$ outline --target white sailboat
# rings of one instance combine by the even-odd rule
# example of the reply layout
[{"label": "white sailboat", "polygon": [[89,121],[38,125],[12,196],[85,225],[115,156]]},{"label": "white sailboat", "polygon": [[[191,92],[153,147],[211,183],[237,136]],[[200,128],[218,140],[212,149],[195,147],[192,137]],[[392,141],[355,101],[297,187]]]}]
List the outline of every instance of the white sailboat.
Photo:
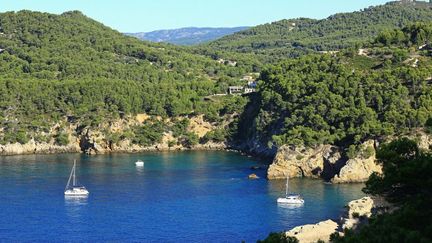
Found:
[{"label": "white sailboat", "polygon": [[[81,186],[77,185],[76,174],[76,160],[74,160],[74,164],[67,184],[64,192],[65,196],[87,196],[89,193],[87,189],[83,186]],[[72,181],[72,186],[71,183],[71,179]]]},{"label": "white sailboat", "polygon": [[304,199],[298,194],[290,194],[289,191],[289,178],[287,175],[286,188],[285,197],[278,198],[277,201],[278,203],[285,204],[304,204]]}]

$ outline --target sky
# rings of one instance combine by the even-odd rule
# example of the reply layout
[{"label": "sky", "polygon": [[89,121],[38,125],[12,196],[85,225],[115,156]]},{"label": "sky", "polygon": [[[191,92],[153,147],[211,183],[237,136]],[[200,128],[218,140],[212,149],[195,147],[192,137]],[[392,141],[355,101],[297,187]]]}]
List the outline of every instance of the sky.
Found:
[{"label": "sky", "polygon": [[222,27],[253,26],[284,19],[303,17],[321,19],[340,12],[350,12],[358,10],[374,5],[379,5],[388,2],[387,0],[269,0],[0,0],[0,12],[15,11],[25,9],[59,14],[66,11],[79,10],[87,16],[121,32],[146,32],[155,30],[188,27]]}]

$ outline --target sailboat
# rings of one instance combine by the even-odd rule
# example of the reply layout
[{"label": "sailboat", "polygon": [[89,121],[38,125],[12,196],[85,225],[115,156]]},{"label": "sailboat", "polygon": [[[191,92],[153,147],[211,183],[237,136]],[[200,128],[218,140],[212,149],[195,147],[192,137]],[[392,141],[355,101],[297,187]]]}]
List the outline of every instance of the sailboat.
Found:
[{"label": "sailboat", "polygon": [[285,197],[278,198],[277,201],[278,203],[285,204],[304,204],[304,199],[298,194],[290,194],[289,191],[289,177],[287,176],[286,186]]},{"label": "sailboat", "polygon": [[[65,196],[87,196],[89,193],[87,189],[83,186],[81,186],[77,185],[76,174],[76,160],[74,160],[74,164],[70,174],[70,176],[64,192]],[[71,179],[72,181],[72,186],[71,183]]]}]

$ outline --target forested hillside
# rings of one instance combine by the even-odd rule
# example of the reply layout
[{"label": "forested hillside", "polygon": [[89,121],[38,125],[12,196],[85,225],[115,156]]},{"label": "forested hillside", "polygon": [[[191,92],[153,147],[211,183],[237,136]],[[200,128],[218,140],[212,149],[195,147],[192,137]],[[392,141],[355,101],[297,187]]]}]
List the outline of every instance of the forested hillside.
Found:
[{"label": "forested hillside", "polygon": [[366,49],[356,50],[349,49],[337,54],[317,54],[307,55],[297,59],[286,60],[276,65],[269,67],[262,72],[257,98],[245,109],[251,111],[245,114],[239,132],[239,140],[259,140],[270,147],[276,145],[291,144],[311,146],[322,144],[334,144],[346,147],[352,145],[350,153],[355,152],[355,146],[368,139],[387,135],[398,135],[424,127],[431,122],[432,114],[432,60],[431,56],[432,24],[415,24],[405,28],[382,32]]},{"label": "forested hillside", "polygon": [[422,2],[403,4],[399,2],[393,2],[385,5],[372,7],[359,11],[351,13],[342,13],[334,15],[322,20],[305,19],[303,18],[297,19],[283,20],[269,24],[262,25],[230,35],[209,44],[207,47],[211,49],[222,50],[227,50],[244,53],[257,53],[263,61],[274,63],[282,58],[294,57],[315,51],[334,51],[349,47],[355,46],[371,40],[380,32],[386,29],[400,28],[410,23],[418,21],[432,21],[432,5],[428,3]]},{"label": "forested hillside", "polygon": [[141,41],[124,35],[88,18],[78,11],[68,12],[58,15],[27,11],[0,13],[0,121],[3,128],[2,143],[15,142],[14,136],[19,132],[22,141],[27,141],[33,131],[37,133],[67,116],[71,117],[86,124],[98,124],[98,121],[130,114],[144,113],[166,117],[194,114],[206,114],[213,117],[219,116],[218,109],[226,100],[216,103],[202,100],[204,96],[225,92],[228,84],[234,84],[245,74],[250,71],[250,65],[239,61],[235,66],[220,63],[208,57],[193,54],[179,47],[163,44],[155,44]]}]

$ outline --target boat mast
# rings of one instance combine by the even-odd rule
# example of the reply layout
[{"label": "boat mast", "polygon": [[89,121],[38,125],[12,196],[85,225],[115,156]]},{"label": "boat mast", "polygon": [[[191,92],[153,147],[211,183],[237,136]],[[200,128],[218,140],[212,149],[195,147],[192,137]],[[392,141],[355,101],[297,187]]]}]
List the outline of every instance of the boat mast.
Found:
[{"label": "boat mast", "polygon": [[74,160],[73,173],[73,186],[76,186],[76,171],[75,173],[76,167],[76,160]]},{"label": "boat mast", "polygon": [[288,185],[289,181],[289,176],[287,176],[286,187],[286,196],[288,196],[288,189],[289,183]]},{"label": "boat mast", "polygon": [[70,187],[70,183],[72,178],[74,174],[74,167],[73,167],[70,174],[67,184],[65,190],[66,190]]}]

